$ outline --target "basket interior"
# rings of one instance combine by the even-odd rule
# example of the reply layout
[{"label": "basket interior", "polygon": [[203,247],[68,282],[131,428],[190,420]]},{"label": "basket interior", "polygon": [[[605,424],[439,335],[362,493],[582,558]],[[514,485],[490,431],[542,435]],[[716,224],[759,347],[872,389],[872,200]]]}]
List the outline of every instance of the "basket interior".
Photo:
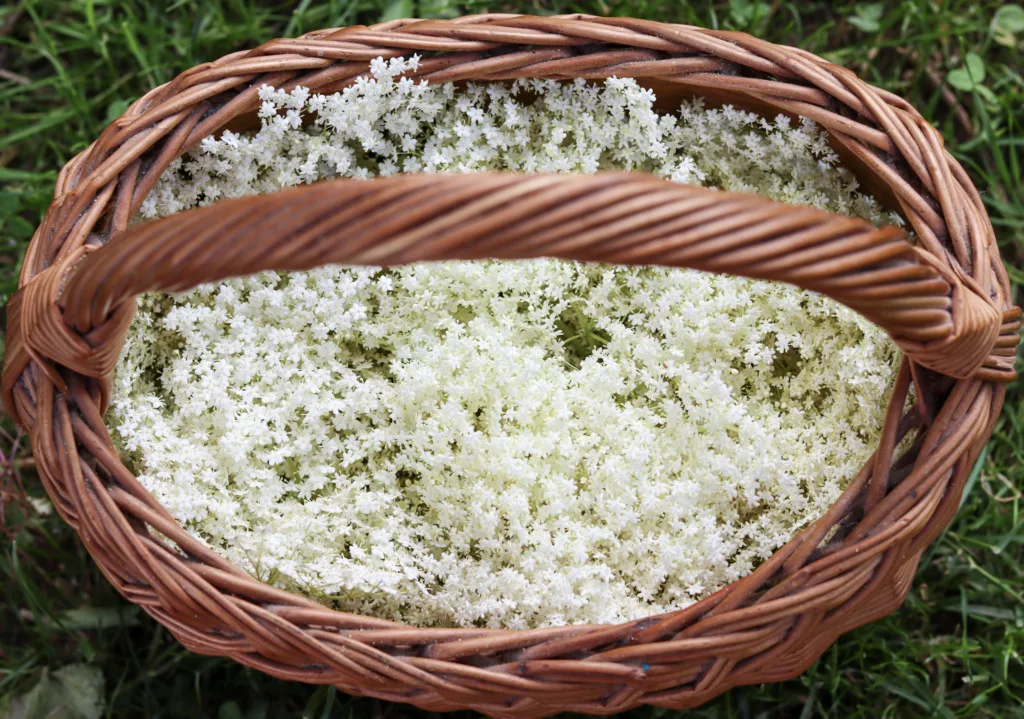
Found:
[{"label": "basket interior", "polygon": [[[635,78],[638,85],[653,90],[656,96],[655,109],[662,113],[674,113],[682,102],[702,98],[708,107],[720,107],[730,105],[746,111],[755,113],[770,119],[782,114],[796,121],[799,115],[781,109],[749,93],[733,90],[726,91],[708,87],[696,88],[655,78]],[[853,174],[869,194],[879,201],[881,206],[890,211],[900,212],[900,205],[892,188],[871,171],[864,162],[823,128],[831,146],[841,158],[843,166]],[[254,110],[237,116],[217,130],[215,134],[228,130],[239,133],[257,130],[261,124],[256,111]],[[322,95],[340,91],[342,87],[328,87],[318,90]],[[511,81],[488,81],[487,83],[511,84]],[[601,84],[596,80],[587,80],[592,84]],[[466,84],[459,81],[456,85]]]}]

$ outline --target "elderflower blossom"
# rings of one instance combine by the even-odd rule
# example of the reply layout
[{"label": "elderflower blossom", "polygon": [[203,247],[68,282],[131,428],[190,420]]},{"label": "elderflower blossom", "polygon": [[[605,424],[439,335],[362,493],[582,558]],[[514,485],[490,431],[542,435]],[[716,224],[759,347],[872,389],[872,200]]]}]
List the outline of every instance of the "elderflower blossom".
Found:
[{"label": "elderflower blossom", "polygon": [[[898,354],[884,333],[841,305],[790,286],[660,267],[614,267],[549,260],[432,263],[390,268],[328,267],[300,273],[266,273],[200,287],[177,296],[143,296],[119,364],[110,414],[113,435],[144,486],[197,538],[262,580],[318,598],[339,608],[418,624],[507,627],[619,622],[686,606],[746,574],[831,505],[876,445]],[[679,114],[658,114],[652,93],[630,80],[611,79],[599,86],[522,79],[510,85],[429,86],[400,76],[417,60],[374,61],[373,75],[332,96],[262,88],[261,128],[249,136],[224,132],[171,166],[142,205],[141,218],[162,216],[223,198],[261,193],[329,177],[368,177],[399,172],[546,171],[591,173],[606,168],[642,170],[681,182],[752,192],[884,223],[888,218],[836,162],[823,133],[813,125],[684,103]]]}]

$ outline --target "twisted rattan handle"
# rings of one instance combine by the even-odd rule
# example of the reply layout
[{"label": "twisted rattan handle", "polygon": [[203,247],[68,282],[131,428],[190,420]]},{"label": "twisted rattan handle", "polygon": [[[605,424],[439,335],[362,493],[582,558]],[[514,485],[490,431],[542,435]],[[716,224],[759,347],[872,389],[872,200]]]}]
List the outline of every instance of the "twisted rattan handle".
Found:
[{"label": "twisted rattan handle", "polygon": [[829,295],[885,328],[912,361],[951,376],[1007,380],[1001,313],[970,281],[911,245],[898,227],[875,228],[862,220],[836,216],[812,208],[779,204],[758,196],[726,193],[676,184],[640,173],[603,173],[591,176],[536,174],[405,175],[388,178],[328,181],[263,196],[228,200],[132,228],[80,260],[42,272],[21,291],[21,321],[13,335],[33,353],[91,377],[107,377],[114,368],[137,294],[153,290],[178,291],[206,282],[272,269],[301,270],[329,263],[388,265],[440,259],[556,257],[586,261],[680,266],[788,282]]}]

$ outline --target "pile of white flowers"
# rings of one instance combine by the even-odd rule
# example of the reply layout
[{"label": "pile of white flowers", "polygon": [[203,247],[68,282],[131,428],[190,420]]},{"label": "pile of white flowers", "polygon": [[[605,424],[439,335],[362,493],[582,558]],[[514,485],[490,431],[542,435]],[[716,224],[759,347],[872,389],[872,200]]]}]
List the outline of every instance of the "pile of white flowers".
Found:
[{"label": "pile of white flowers", "polygon": [[[119,364],[110,416],[113,434],[145,486],[194,535],[258,578],[352,610],[424,625],[527,627],[584,622],[616,622],[683,607],[742,576],[828,508],[874,448],[898,355],[888,337],[860,317],[822,297],[786,286],[666,268],[631,268],[536,260],[515,262],[453,262],[390,268],[331,268],[230,280],[175,296],[144,297]],[[144,203],[142,217],[162,216],[221,198],[260,193],[327,177],[492,170],[591,172],[606,168],[645,170],[682,182],[753,192],[884,223],[889,219],[835,162],[822,132],[812,125],[686,104],[679,114],[658,114],[652,93],[625,79],[598,85],[525,80],[509,85],[429,86],[400,77],[414,60],[375,61],[373,77],[330,97],[263,88],[262,128],[249,136],[225,133],[174,164]]]}]

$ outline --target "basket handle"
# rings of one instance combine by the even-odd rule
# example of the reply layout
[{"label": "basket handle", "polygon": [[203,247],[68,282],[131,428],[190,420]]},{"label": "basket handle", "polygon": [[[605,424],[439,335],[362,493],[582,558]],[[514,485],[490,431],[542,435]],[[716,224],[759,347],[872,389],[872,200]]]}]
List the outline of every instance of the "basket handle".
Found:
[{"label": "basket handle", "polygon": [[[134,296],[149,291],[180,291],[204,283],[265,270],[303,270],[330,263],[386,265],[445,259],[554,257],[586,261],[677,266],[787,282],[831,296],[886,329],[912,362],[953,377],[1007,381],[1013,378],[1013,313],[1003,314],[968,278],[908,242],[898,227],[875,228],[863,220],[838,216],[808,207],[780,204],[758,196],[728,193],[677,184],[641,173],[610,172],[593,175],[517,174],[401,175],[386,178],[326,181],[262,196],[227,200],[131,228],[73,263],[48,268],[19,291],[20,314],[7,355],[22,343],[31,356],[46,358],[93,378],[111,376],[134,310]],[[10,400],[11,372],[6,372],[4,394]]]}]

